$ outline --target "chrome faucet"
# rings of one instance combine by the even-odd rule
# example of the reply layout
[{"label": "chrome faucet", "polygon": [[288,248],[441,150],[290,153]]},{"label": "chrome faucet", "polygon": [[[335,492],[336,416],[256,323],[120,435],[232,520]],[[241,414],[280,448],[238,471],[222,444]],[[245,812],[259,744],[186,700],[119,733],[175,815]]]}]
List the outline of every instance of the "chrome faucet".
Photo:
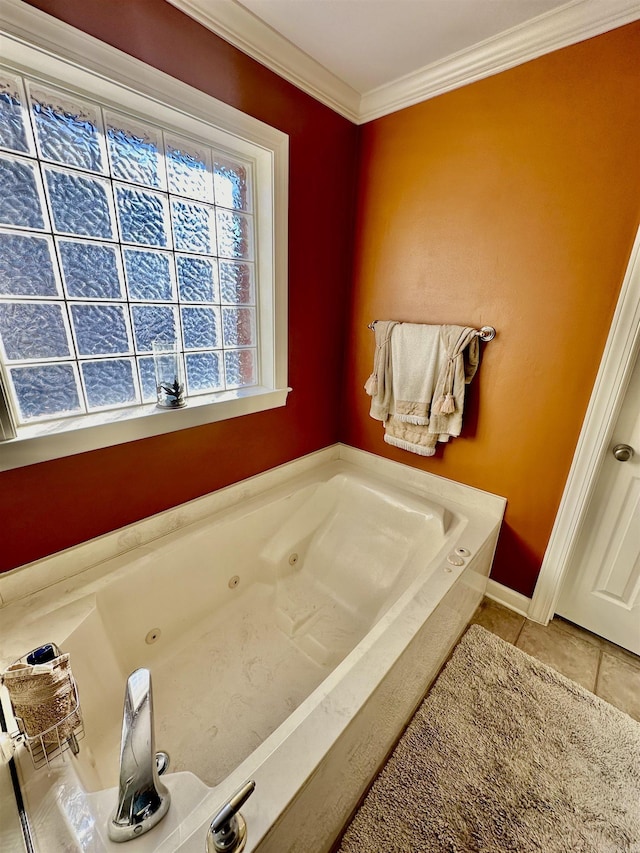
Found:
[{"label": "chrome faucet", "polygon": [[155,826],[167,813],[170,803],[170,793],[159,778],[159,773],[164,771],[168,765],[168,756],[164,753],[155,754],[151,676],[148,669],[140,668],[131,673],[127,682],[125,693],[120,758],[120,769],[118,803],[108,825],[108,837],[115,842],[124,842],[143,834]]}]

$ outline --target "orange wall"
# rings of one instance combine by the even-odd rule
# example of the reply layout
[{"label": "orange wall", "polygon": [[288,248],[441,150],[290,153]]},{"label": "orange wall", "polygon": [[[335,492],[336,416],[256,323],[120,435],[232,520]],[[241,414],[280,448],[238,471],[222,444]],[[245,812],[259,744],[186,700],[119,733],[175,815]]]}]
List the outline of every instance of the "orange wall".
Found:
[{"label": "orange wall", "polygon": [[352,240],[357,130],[353,125],[221,40],[162,0],[38,0],[31,4],[290,134],[289,285],[289,383],[294,389],[285,408],[74,456],[0,474],[0,514],[4,530],[0,570],[12,568],[338,441],[338,407],[318,404],[318,377],[326,388],[340,388]]},{"label": "orange wall", "polygon": [[[526,595],[531,595],[559,504],[640,217],[640,23],[636,23],[370,123],[363,128],[354,280],[341,439],[358,447],[508,497],[507,514],[492,577]],[[371,419],[362,387],[371,369],[374,339],[366,324],[374,319],[495,326],[499,335],[483,348],[481,369],[471,388],[464,435],[427,460],[384,444],[381,424]]]},{"label": "orange wall", "polygon": [[[32,0],[32,4],[290,134],[290,383],[294,389],[285,408],[0,474],[0,514],[7,532],[0,550],[0,570],[9,569],[340,440],[368,450],[508,497],[509,505],[492,577],[525,594],[531,594],[556,513],[640,216],[640,66],[640,24],[636,23],[357,128],[199,26],[162,0]],[[366,327],[373,318],[496,325],[498,337],[484,348],[482,368],[470,389],[463,436],[427,460],[384,444],[381,425],[368,417],[368,399],[361,388],[372,367],[373,337]],[[339,388],[345,358],[342,406],[318,405],[318,377],[324,388]],[[353,230],[353,195],[358,181],[357,222]],[[167,483],[167,459],[178,471]]]}]

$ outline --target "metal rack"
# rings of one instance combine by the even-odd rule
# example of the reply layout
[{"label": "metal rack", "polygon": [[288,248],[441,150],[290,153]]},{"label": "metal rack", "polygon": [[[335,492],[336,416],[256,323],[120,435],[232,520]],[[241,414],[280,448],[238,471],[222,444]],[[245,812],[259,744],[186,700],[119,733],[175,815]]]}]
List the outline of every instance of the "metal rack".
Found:
[{"label": "metal rack", "polygon": [[[36,769],[46,766],[50,766],[51,761],[69,749],[76,756],[79,751],[78,741],[82,740],[84,736],[84,727],[77,692],[77,686],[74,680],[73,688],[75,703],[74,709],[58,723],[34,736],[30,736],[25,733],[23,721],[19,716],[15,717],[19,730],[11,735],[15,742],[24,744]],[[62,737],[60,733],[62,729],[75,715],[79,721],[71,733]]]},{"label": "metal rack", "polygon": [[[84,738],[84,725],[79,700],[77,684],[70,669],[67,675],[73,699],[73,707],[65,716],[52,726],[33,735],[27,734],[25,724],[22,718],[14,712],[14,717],[18,728],[17,732],[12,732],[11,736],[15,744],[23,744],[28,751],[34,767],[38,769],[44,766],[50,767],[52,761],[69,749],[76,756],[80,748],[78,742]],[[27,655],[17,659],[13,664],[26,663]],[[54,647],[58,657],[61,653],[58,648]],[[73,727],[69,730],[71,723]]]},{"label": "metal rack", "polygon": [[[480,338],[484,342],[488,342],[494,339],[496,335],[496,329],[491,326],[484,326],[479,329],[475,331],[476,336]],[[374,320],[366,326],[373,331],[378,320]]]}]

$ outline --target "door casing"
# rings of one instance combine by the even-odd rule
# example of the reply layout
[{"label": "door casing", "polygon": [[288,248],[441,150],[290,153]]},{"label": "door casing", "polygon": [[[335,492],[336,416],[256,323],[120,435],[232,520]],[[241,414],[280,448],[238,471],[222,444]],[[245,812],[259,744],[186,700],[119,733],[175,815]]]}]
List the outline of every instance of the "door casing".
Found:
[{"label": "door casing", "polygon": [[529,619],[545,625],[553,617],[563,581],[578,540],[588,505],[617,421],[640,347],[640,231],[639,227],[634,243],[606,344],[568,477],[527,615]]}]

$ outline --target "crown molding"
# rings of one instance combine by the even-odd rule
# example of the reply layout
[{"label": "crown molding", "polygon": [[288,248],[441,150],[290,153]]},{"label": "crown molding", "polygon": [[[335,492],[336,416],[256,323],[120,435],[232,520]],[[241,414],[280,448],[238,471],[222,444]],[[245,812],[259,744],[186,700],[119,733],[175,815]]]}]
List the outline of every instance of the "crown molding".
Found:
[{"label": "crown molding", "polygon": [[472,47],[423,68],[415,73],[364,94],[361,99],[358,123],[364,123],[476,81],[499,73],[559,49],[579,42],[640,19],[640,2],[636,0],[574,0],[567,4],[484,41]]},{"label": "crown molding", "polygon": [[217,0],[212,4],[207,0],[167,0],[174,6],[240,50],[356,124],[359,119],[360,94],[258,18],[234,0]]},{"label": "crown molding", "polygon": [[476,45],[383,86],[361,95],[234,0],[216,0],[215,5],[205,0],[167,0],[173,5],[242,51],[354,123],[361,124],[498,73],[553,51],[579,42],[640,19],[640,0],[575,0]]}]

